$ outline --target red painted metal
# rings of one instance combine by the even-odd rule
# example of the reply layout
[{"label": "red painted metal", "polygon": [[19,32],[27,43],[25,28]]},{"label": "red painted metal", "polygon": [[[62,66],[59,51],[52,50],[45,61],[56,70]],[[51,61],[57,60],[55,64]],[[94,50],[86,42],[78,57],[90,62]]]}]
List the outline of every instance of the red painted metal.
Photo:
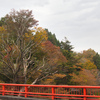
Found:
[{"label": "red painted metal", "polygon": [[27,98],[28,97],[34,97],[47,98],[51,98],[53,100],[57,98],[65,99],[78,100],[99,100],[100,98],[100,86],[76,86],[60,85],[37,85],[21,84],[5,84],[1,83],[0,86],[0,94],[4,96],[6,95],[19,96],[23,96]]},{"label": "red painted metal", "polygon": [[2,85],[2,91],[3,89],[2,95],[5,95],[5,91],[4,93],[5,89],[5,87],[6,86]]},{"label": "red painted metal", "polygon": [[52,89],[52,100],[54,100],[55,96],[54,97],[55,91],[53,86]]},{"label": "red painted metal", "polygon": [[28,87],[29,86],[25,86],[25,97],[27,97]]},{"label": "red painted metal", "polygon": [[[83,94],[86,95],[86,88],[83,88]],[[84,97],[84,100],[86,100],[86,97]]]}]

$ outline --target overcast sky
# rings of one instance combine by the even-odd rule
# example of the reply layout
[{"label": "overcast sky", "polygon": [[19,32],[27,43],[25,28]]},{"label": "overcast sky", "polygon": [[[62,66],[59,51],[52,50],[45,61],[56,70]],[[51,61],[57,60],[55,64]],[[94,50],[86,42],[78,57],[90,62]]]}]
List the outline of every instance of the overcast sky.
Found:
[{"label": "overcast sky", "polygon": [[33,14],[36,20],[37,19],[39,22],[39,26],[43,27],[44,28],[48,28],[51,32],[56,34],[57,39],[61,40],[60,41],[64,39],[64,37],[68,37],[66,38],[70,41],[74,48],[74,51],[80,52],[84,50],[86,50],[90,48],[93,49],[100,54],[100,16],[100,0],[0,0],[0,17],[2,17],[6,15],[8,13],[14,8],[16,10],[25,9],[29,9],[33,11]]}]

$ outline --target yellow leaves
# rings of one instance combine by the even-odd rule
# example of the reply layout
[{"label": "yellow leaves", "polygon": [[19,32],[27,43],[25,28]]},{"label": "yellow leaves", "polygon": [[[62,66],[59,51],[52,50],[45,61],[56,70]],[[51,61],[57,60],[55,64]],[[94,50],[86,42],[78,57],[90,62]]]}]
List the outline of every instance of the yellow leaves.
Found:
[{"label": "yellow leaves", "polygon": [[47,40],[48,36],[47,37],[47,32],[41,27],[37,27],[39,28],[34,28],[36,29],[34,37],[34,41],[37,41],[38,42]]},{"label": "yellow leaves", "polygon": [[48,37],[47,34],[47,32],[41,27],[35,27],[35,29],[33,30],[29,30],[27,34],[26,32],[24,36],[26,41],[28,41],[32,40],[36,43],[38,44],[44,42],[42,41],[46,41]]},{"label": "yellow leaves", "polygon": [[29,41],[34,39],[34,36],[30,33],[25,33],[25,40]]},{"label": "yellow leaves", "polygon": [[28,33],[25,33],[25,37],[30,37]]},{"label": "yellow leaves", "polygon": [[48,79],[44,82],[42,83],[47,85],[50,84],[51,84],[55,81],[52,79]]},{"label": "yellow leaves", "polygon": [[97,69],[97,66],[94,64],[93,59],[93,58],[96,53],[94,50],[91,49],[85,50],[81,53],[77,55],[81,57],[79,61],[80,66],[84,69],[88,69],[89,70],[93,69]]},{"label": "yellow leaves", "polygon": [[0,32],[5,32],[5,28],[3,26],[1,27],[0,28]]},{"label": "yellow leaves", "polygon": [[3,26],[1,27],[0,28],[0,43],[2,43],[2,36],[5,40],[7,38],[7,34],[6,30]]},{"label": "yellow leaves", "polygon": [[83,64],[83,68],[91,70],[92,69],[97,69],[96,65],[92,62],[89,60],[88,60]]},{"label": "yellow leaves", "polygon": [[89,59],[87,60],[93,61],[93,56],[97,55],[96,54],[96,52],[90,48],[91,49],[85,50],[84,50],[82,55],[84,56],[82,57]]}]

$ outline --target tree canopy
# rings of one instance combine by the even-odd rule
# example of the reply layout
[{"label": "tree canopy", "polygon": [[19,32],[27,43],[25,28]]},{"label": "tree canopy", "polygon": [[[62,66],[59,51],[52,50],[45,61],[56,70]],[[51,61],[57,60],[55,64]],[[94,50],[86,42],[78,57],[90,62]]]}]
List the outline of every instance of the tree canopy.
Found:
[{"label": "tree canopy", "polygon": [[[31,10],[21,10],[19,11],[13,10],[5,16],[0,19],[0,82],[15,83],[19,83],[40,84],[67,84],[71,85],[76,84],[83,85],[98,85],[99,77],[100,75],[98,74],[100,69],[100,55],[92,49],[84,50],[82,52],[78,53],[73,51],[73,46],[69,40],[65,37],[63,41],[59,41],[54,33],[52,33],[47,29],[41,28],[43,27],[38,27],[38,22],[34,17]],[[91,84],[90,80],[91,81],[93,81],[93,84]]]}]

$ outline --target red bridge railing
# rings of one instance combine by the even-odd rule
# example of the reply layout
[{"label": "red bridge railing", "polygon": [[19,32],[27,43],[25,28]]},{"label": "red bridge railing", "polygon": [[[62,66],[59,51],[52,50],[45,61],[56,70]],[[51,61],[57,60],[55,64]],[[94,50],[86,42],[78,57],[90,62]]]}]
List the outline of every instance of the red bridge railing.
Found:
[{"label": "red bridge railing", "polygon": [[29,97],[34,97],[47,98],[51,98],[53,100],[59,98],[62,100],[64,99],[69,100],[99,100],[100,98],[100,86],[75,86],[59,85],[36,85],[20,84],[2,84],[1,82],[0,87],[0,94],[4,96],[9,95],[16,96]]}]

